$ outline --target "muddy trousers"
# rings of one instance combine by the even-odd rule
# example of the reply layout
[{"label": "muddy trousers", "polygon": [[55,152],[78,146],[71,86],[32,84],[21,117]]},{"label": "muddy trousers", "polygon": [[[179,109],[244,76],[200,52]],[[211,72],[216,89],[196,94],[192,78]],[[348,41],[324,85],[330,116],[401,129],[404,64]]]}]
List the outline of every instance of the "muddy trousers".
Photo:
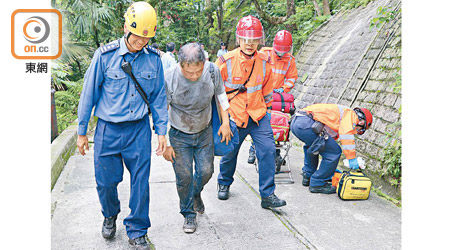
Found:
[{"label": "muddy trousers", "polygon": [[149,211],[149,182],[150,166],[151,144],[151,133],[148,115],[137,121],[117,123],[112,123],[98,119],[94,140],[94,156],[95,174],[97,186],[97,191],[102,209],[102,214],[106,217],[116,216],[120,211],[120,202],[118,198],[117,186],[123,180],[124,164],[130,174],[130,193],[129,206],[131,213],[124,219],[123,223],[126,227],[128,237],[132,239],[145,235],[150,226]]},{"label": "muddy trousers", "polygon": [[[290,127],[292,133],[298,138],[305,143],[303,148],[304,154],[304,165],[302,169],[304,174],[308,177],[310,177],[310,186],[322,186],[326,184],[326,181],[331,179],[337,167],[342,151],[340,147],[334,139],[330,137],[326,141],[324,150],[319,151],[318,155],[309,154],[307,151],[314,141],[319,136],[310,128],[314,122],[314,120],[307,116],[297,116],[293,118]],[[322,157],[321,163],[319,167],[319,155]]]},{"label": "muddy trousers", "polygon": [[259,191],[262,198],[267,197],[274,193],[275,187],[274,179],[275,171],[275,143],[273,135],[273,131],[271,127],[269,119],[266,114],[259,122],[259,126],[250,117],[246,128],[242,128],[238,127],[239,135],[239,143],[232,152],[222,157],[220,164],[220,172],[218,176],[218,183],[222,185],[231,185],[235,181],[233,177],[236,169],[237,159],[240,148],[246,136],[249,134],[254,142],[256,150],[256,156],[258,161],[259,179]]},{"label": "muddy trousers", "polygon": [[192,134],[185,133],[172,127],[169,132],[169,139],[176,156],[173,165],[176,178],[176,184],[178,195],[180,199],[180,213],[185,217],[197,217],[193,207],[193,201],[194,195],[200,194],[205,184],[209,181],[213,174],[214,170],[214,148],[212,127],[209,126],[198,133]]}]

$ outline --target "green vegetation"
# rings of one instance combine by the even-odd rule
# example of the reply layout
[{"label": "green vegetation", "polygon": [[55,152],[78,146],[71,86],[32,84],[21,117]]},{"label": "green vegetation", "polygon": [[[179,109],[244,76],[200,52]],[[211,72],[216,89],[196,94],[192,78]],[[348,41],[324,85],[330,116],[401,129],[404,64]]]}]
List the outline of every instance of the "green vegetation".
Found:
[{"label": "green vegetation", "polygon": [[[385,170],[382,174],[382,176],[386,176],[391,178],[390,181],[391,185],[397,187],[401,186],[401,168],[402,164],[401,159],[402,154],[401,133],[401,121],[398,121],[387,126],[387,128],[392,128],[394,132],[386,132],[386,146],[383,151],[384,155],[381,162]],[[391,85],[395,94],[401,91],[401,75],[397,73],[395,75],[395,82]],[[402,110],[401,105],[398,111],[401,116]]]},{"label": "green vegetation", "polygon": [[393,20],[400,10],[401,9],[397,10],[392,9],[392,7],[380,6],[377,10],[377,16],[371,20],[370,24],[370,28],[376,27],[378,29],[385,23],[389,22],[389,21]]}]

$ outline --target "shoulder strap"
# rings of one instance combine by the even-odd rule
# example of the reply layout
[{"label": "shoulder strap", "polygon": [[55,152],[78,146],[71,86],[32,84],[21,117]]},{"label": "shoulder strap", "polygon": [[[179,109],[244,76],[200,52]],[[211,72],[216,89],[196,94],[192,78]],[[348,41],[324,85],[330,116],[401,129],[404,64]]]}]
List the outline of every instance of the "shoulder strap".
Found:
[{"label": "shoulder strap", "polygon": [[215,80],[215,77],[213,63],[209,63],[210,66],[209,67],[211,77],[213,84]]},{"label": "shoulder strap", "polygon": [[100,47],[99,49],[101,54],[103,54],[113,50],[115,50],[120,47],[120,45],[119,41],[120,39],[117,40],[115,40],[105,45]]},{"label": "shoulder strap", "polygon": [[282,102],[281,111],[284,112],[285,110],[285,104],[284,95],[283,97],[282,93],[276,93],[280,95],[281,101]]},{"label": "shoulder strap", "polygon": [[151,115],[151,111],[149,102],[146,96],[144,91],[139,83],[132,72],[132,68],[130,63],[125,61],[125,57],[124,60],[124,61],[121,67],[124,71],[126,74],[130,75],[130,76],[135,84],[135,86],[138,92],[144,101],[147,105],[148,109],[148,114]]},{"label": "shoulder strap", "polygon": [[160,56],[160,52],[155,48],[149,45],[146,47],[147,50],[156,54],[159,56]]},{"label": "shoulder strap", "polygon": [[[212,102],[215,102],[215,107],[217,111],[218,117],[221,124],[222,120],[220,109],[219,103],[217,98],[215,94],[214,94],[212,98]],[[209,65],[209,69],[211,77],[211,81],[213,85],[214,90],[215,88],[215,84],[214,86],[215,78],[213,62],[212,64],[210,61]],[[212,105],[212,108],[214,108],[214,105]]]},{"label": "shoulder strap", "polygon": [[[253,72],[255,63],[256,61],[256,57],[253,63],[251,71],[248,77],[242,86],[242,87],[246,87],[245,86],[248,82]],[[234,89],[230,91],[227,91],[226,94],[228,94],[232,93],[241,89],[241,88],[237,89]],[[231,101],[231,99],[233,99],[237,94],[236,95],[232,97],[229,101]],[[239,91],[238,95],[240,93]]]}]

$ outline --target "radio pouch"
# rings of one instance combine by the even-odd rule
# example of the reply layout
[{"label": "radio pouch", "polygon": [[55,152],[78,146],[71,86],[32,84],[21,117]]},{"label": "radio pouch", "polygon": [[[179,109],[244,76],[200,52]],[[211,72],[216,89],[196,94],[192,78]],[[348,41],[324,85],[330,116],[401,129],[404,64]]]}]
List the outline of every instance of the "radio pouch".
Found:
[{"label": "radio pouch", "polygon": [[324,124],[318,121],[314,121],[314,122],[311,126],[311,127],[314,133],[315,132],[316,134],[320,134],[323,130],[324,126]]}]

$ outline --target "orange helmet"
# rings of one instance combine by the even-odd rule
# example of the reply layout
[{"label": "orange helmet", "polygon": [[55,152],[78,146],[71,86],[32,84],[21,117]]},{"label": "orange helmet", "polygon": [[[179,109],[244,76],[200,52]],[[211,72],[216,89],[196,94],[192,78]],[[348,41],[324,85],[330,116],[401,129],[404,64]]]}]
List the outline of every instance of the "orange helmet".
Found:
[{"label": "orange helmet", "polygon": [[363,129],[359,132],[357,133],[361,135],[368,129],[369,129],[372,124],[373,120],[373,117],[371,113],[368,109],[364,108],[354,108],[354,110],[356,113],[359,119],[360,120],[364,120],[365,122]]},{"label": "orange helmet", "polygon": [[275,52],[282,53],[286,53],[290,51],[292,47],[292,36],[290,32],[286,30],[281,30],[276,33],[273,43],[273,50],[274,48]]},{"label": "orange helmet", "polygon": [[259,44],[264,44],[264,31],[263,27],[261,23],[257,18],[250,15],[244,17],[240,19],[236,27],[236,44],[239,44],[239,39],[252,40],[259,40]]}]

